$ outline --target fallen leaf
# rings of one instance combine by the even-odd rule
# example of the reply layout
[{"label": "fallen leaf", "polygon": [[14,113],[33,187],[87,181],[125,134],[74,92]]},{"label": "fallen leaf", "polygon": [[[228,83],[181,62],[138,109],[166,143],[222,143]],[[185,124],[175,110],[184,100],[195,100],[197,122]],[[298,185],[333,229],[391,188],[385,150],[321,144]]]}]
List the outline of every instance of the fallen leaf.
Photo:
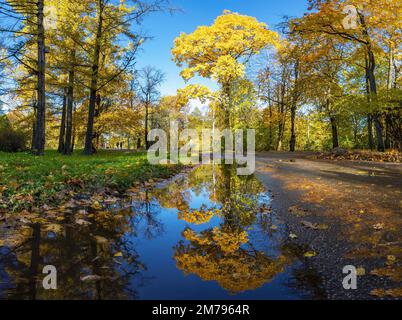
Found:
[{"label": "fallen leaf", "polygon": [[388,296],[396,298],[402,297],[402,287],[398,288],[395,288],[386,290],[384,289],[375,289],[370,292],[370,296],[371,295],[379,297],[384,297]]},{"label": "fallen leaf", "polygon": [[80,280],[84,282],[88,282],[97,281],[102,279],[102,277],[97,275],[86,275],[88,276],[84,276],[80,277]]},{"label": "fallen leaf", "polygon": [[357,273],[356,272],[357,276],[364,276],[366,273],[366,271],[364,267],[359,267],[356,269]]},{"label": "fallen leaf", "polygon": [[299,217],[303,217],[309,214],[307,210],[303,209],[296,205],[294,206],[293,206],[289,208],[289,212]]},{"label": "fallen leaf", "polygon": [[394,264],[397,260],[397,258],[393,255],[389,255],[387,256],[387,260],[386,264],[390,266]]},{"label": "fallen leaf", "polygon": [[89,222],[85,220],[81,219],[77,219],[75,222],[76,224],[81,225],[91,225],[91,222]]},{"label": "fallen leaf", "polygon": [[114,254],[114,257],[121,257],[124,255],[120,252],[118,252]]},{"label": "fallen leaf", "polygon": [[96,201],[90,206],[94,209],[97,210],[101,209],[101,206],[99,202],[97,201]]},{"label": "fallen leaf", "polygon": [[394,281],[397,282],[402,282],[402,266],[390,266],[383,268],[375,269],[370,272],[371,275],[373,275],[381,277],[388,277]]},{"label": "fallen leaf", "polygon": [[260,212],[264,214],[266,214],[272,212],[272,209],[265,204],[263,204],[260,208]]},{"label": "fallen leaf", "polygon": [[323,224],[312,223],[308,221],[302,221],[301,224],[305,227],[310,228],[314,230],[327,230],[329,225]]},{"label": "fallen leaf", "polygon": [[309,251],[305,253],[304,256],[304,257],[309,258],[315,257],[317,254],[317,253],[313,251]]},{"label": "fallen leaf", "polygon": [[385,225],[384,223],[378,223],[374,225],[373,224],[373,228],[378,231],[384,229]]}]

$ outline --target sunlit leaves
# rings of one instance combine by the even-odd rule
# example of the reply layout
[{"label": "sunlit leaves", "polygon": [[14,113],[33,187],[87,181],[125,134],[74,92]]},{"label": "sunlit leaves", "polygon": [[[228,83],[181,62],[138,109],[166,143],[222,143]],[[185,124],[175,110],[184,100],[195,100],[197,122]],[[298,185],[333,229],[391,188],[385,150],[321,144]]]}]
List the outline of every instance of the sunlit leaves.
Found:
[{"label": "sunlit leaves", "polygon": [[278,34],[268,29],[266,25],[257,21],[255,18],[225,11],[223,15],[219,16],[211,26],[203,26],[199,27],[192,33],[188,35],[183,33],[176,39],[172,52],[175,62],[180,66],[186,65],[181,74],[186,81],[198,74],[203,77],[209,78],[213,78],[220,83],[224,83],[232,81],[244,75],[244,60],[257,53],[262,49],[270,45],[279,45],[279,38]]}]

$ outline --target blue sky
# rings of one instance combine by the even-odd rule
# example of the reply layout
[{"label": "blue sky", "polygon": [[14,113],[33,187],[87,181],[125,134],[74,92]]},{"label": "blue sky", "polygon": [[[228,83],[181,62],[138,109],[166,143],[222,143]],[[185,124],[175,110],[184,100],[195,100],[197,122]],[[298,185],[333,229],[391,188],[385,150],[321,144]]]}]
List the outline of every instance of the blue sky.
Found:
[{"label": "blue sky", "polygon": [[[172,47],[174,39],[182,32],[190,33],[196,29],[198,25],[208,25],[212,24],[215,18],[221,14],[226,9],[243,14],[256,17],[259,21],[267,23],[270,28],[274,28],[281,20],[283,16],[300,16],[306,11],[307,5],[307,0],[194,0],[172,0],[173,6],[178,7],[183,11],[170,15],[167,13],[158,13],[146,18],[140,28],[148,35],[154,38],[143,45],[143,49],[138,58],[137,69],[147,65],[151,65],[163,71],[166,75],[166,80],[161,89],[162,95],[171,95],[175,94],[177,89],[186,86],[179,74],[180,70],[171,59],[171,55],[170,51]],[[191,82],[206,84],[213,89],[214,85],[211,81],[202,79],[196,79]]]}]

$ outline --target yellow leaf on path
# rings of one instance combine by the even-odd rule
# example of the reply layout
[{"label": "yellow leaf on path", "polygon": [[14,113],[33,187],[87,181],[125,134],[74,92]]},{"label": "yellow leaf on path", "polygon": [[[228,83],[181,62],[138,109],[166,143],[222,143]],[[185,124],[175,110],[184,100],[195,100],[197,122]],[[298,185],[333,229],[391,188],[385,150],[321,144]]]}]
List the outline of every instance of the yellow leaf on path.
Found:
[{"label": "yellow leaf on path", "polygon": [[114,257],[121,257],[124,255],[120,252],[116,252],[118,253],[115,253]]},{"label": "yellow leaf on path", "polygon": [[317,253],[313,251],[309,251],[305,253],[304,256],[304,257],[309,258],[315,257],[317,254]]},{"label": "yellow leaf on path", "polygon": [[373,228],[378,231],[379,230],[385,229],[383,228],[385,227],[384,223],[378,223],[374,225],[373,224]]},{"label": "yellow leaf on path", "polygon": [[91,224],[91,223],[85,220],[81,219],[77,219],[75,222],[76,224],[86,226]]},{"label": "yellow leaf on path", "polygon": [[357,271],[357,276],[364,276],[366,273],[366,271],[364,267],[358,267],[356,271]]},{"label": "yellow leaf on path", "polygon": [[402,297],[402,287],[398,288],[395,288],[386,290],[381,288],[382,289],[375,289],[370,292],[370,295],[378,297],[384,297],[388,296],[396,298],[398,298]]},{"label": "yellow leaf on path", "polygon": [[292,239],[296,239],[297,237],[297,235],[293,233],[292,233],[288,236]]},{"label": "yellow leaf on path", "polygon": [[5,245],[5,241],[0,239],[0,247],[4,246]]},{"label": "yellow leaf on path", "polygon": [[96,210],[102,209],[101,208],[101,206],[99,202],[97,201],[95,201],[92,205],[91,207]]},{"label": "yellow leaf on path", "polygon": [[397,260],[397,258],[393,255],[388,255],[387,258],[387,265],[391,265],[395,263]]}]

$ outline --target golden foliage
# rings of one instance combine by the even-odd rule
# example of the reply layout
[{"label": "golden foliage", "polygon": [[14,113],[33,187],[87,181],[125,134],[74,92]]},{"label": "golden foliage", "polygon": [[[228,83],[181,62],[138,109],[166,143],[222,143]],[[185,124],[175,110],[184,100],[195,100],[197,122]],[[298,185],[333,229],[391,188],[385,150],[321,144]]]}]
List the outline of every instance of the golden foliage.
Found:
[{"label": "golden foliage", "polygon": [[175,40],[172,52],[175,61],[178,66],[188,65],[181,74],[184,79],[188,80],[192,78],[197,74],[203,77],[216,79],[219,83],[226,83],[234,80],[244,75],[244,66],[240,59],[246,57],[259,53],[262,49],[270,45],[279,46],[279,37],[277,33],[272,31],[267,28],[266,24],[258,22],[255,18],[230,12],[226,10],[223,15],[219,16],[211,26],[200,26],[193,33],[188,35],[183,33]]}]

